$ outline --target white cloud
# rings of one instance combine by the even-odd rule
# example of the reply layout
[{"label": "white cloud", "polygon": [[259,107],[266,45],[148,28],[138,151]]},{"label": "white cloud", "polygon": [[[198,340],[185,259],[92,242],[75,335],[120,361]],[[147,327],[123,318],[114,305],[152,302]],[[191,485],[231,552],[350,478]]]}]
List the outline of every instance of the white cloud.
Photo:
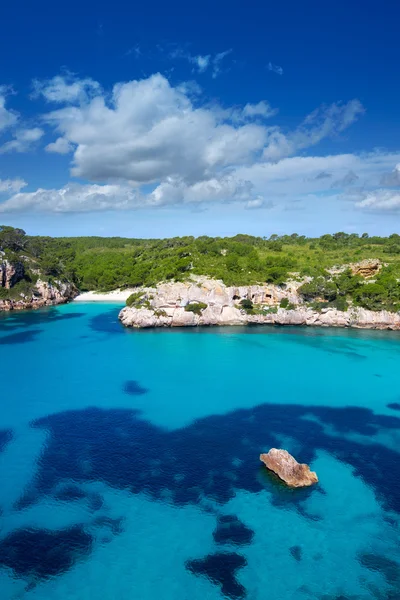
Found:
[{"label": "white cloud", "polygon": [[270,127],[257,123],[257,119],[272,116],[275,112],[266,101],[225,110],[214,107],[195,107],[192,103],[188,91],[182,86],[175,88],[159,73],[146,79],[117,84],[110,97],[98,96],[80,106],[68,106],[48,114],[45,119],[58,130],[64,142],[55,142],[59,148],[68,149],[71,144],[76,148],[73,159],[72,175],[94,181],[120,180],[138,184],[161,182],[168,177],[192,183],[213,177],[220,169],[257,162],[262,151],[265,160],[278,160],[299,150],[316,144],[325,137],[343,131],[364,110],[356,99],[344,105],[335,104],[315,111],[293,132],[285,134],[277,127]]},{"label": "white cloud", "polygon": [[[149,193],[125,183],[104,185],[90,184],[85,185],[71,184],[57,190],[40,189],[35,192],[17,193],[0,205],[0,212],[27,211],[76,212],[110,210],[120,210],[174,206],[204,207],[216,203],[237,203],[248,209],[295,206],[312,201],[319,210],[325,210],[326,199],[331,199],[337,204],[342,202],[344,206],[350,204],[366,211],[385,212],[397,210],[396,192],[381,189],[375,192],[353,189],[351,194],[343,188],[344,195],[333,193],[330,187],[331,178],[318,178],[319,173],[329,172],[337,180],[344,179],[351,170],[357,171],[362,185],[369,189],[378,183],[381,176],[400,160],[400,155],[372,153],[360,156],[348,154],[320,157],[300,157],[286,158],[276,163],[256,163],[231,169],[203,180],[188,182],[180,178],[166,177]],[[15,189],[9,189],[10,193],[19,191],[17,183]],[[5,183],[3,189],[7,191]]]},{"label": "white cloud", "polygon": [[[400,212],[400,191],[387,190],[381,189],[376,189],[376,190],[364,192],[360,192],[358,196],[362,198],[358,200],[354,205],[358,208],[378,212]],[[357,194],[353,198],[357,198]]]},{"label": "white cloud", "polygon": [[222,62],[226,57],[227,56],[232,53],[232,49],[230,49],[216,54],[213,59],[212,62],[212,76],[214,79],[219,76],[222,71]]},{"label": "white cloud", "polygon": [[45,147],[45,151],[50,153],[63,154],[67,154],[73,151],[74,148],[67,139],[60,137],[54,142],[50,143]]},{"label": "white cloud", "polygon": [[[331,183],[332,179],[341,183],[340,189],[345,190],[348,185],[349,173],[357,174],[359,184],[367,188],[379,187],[380,176],[400,160],[400,153],[373,153],[361,155],[347,154],[321,156],[295,157],[285,158],[275,163],[267,162],[259,162],[246,166],[238,166],[235,170],[235,176],[240,179],[251,181],[254,186],[254,191],[275,201],[283,197],[293,199],[301,197],[306,194],[329,195],[333,194]],[[322,173],[330,173],[331,177],[317,177]],[[359,201],[361,197],[357,197],[353,201]]]},{"label": "white cloud", "polygon": [[130,188],[117,185],[89,185],[70,184],[60,189],[39,189],[34,192],[18,193],[0,204],[0,212],[18,212],[29,211],[66,213],[67,212],[81,212],[126,209],[139,207],[138,194]]},{"label": "white cloud", "polygon": [[0,147],[0,153],[16,152],[20,153],[29,151],[34,145],[38,141],[39,141],[44,134],[43,130],[37,127],[29,129],[22,129],[15,131],[13,135],[14,139],[7,142]]},{"label": "white cloud", "polygon": [[11,90],[5,86],[0,86],[0,132],[6,129],[15,125],[18,121],[19,116],[17,112],[6,108],[6,96]]},{"label": "white cloud", "polygon": [[33,80],[33,97],[37,97],[42,96],[47,102],[58,103],[68,103],[73,104],[87,101],[91,98],[101,93],[101,87],[99,83],[90,78],[78,79],[72,73],[67,73],[63,76],[56,76],[51,79],[45,80]]},{"label": "white cloud", "polygon": [[244,206],[246,210],[255,210],[260,209],[271,208],[275,205],[270,201],[266,201],[262,196],[252,199],[246,202]]},{"label": "white cloud", "polygon": [[197,67],[199,73],[202,73],[206,71],[210,63],[211,56],[209,55],[196,55],[198,56],[191,57],[191,62],[193,62]]},{"label": "white cloud", "polygon": [[156,187],[152,192],[145,194],[127,185],[70,184],[60,189],[39,189],[35,192],[17,193],[4,202],[0,204],[0,212],[19,212],[23,211],[56,212],[64,213],[71,212],[80,212],[150,208],[181,205],[200,206],[218,202],[234,202],[245,203],[254,199],[253,185],[249,182],[239,180],[230,174],[220,178],[214,178],[189,185],[180,180],[168,179]]},{"label": "white cloud", "polygon": [[279,128],[271,128],[269,132],[269,137],[268,144],[264,151],[264,159],[269,160],[276,161],[296,153],[300,150],[310,147],[318,143],[325,138],[338,135],[358,119],[359,116],[364,113],[364,109],[359,100],[355,99],[345,104],[341,103],[321,107],[315,110],[304,119],[303,123],[292,132],[288,134],[284,134]]},{"label": "white cloud", "polygon": [[274,63],[269,62],[269,63],[267,66],[268,70],[275,73],[279,75],[283,75],[283,68],[280,66],[272,64]]},{"label": "white cloud", "polygon": [[260,125],[251,123],[236,126],[222,121],[217,113],[211,108],[195,108],[189,97],[182,89],[172,87],[163,75],[157,74],[147,79],[119,84],[114,87],[110,102],[106,103],[106,97],[97,97],[87,104],[77,107],[66,107],[48,114],[47,121],[55,126],[65,140],[75,146],[72,175],[100,182],[115,179],[138,183],[156,183],[168,177],[179,178],[191,182],[209,178],[220,168],[239,162],[244,163],[254,160],[255,154],[261,151],[266,142],[266,128]]},{"label": "white cloud", "polygon": [[4,194],[5,193],[15,193],[19,192],[22,188],[26,186],[27,184],[23,179],[19,178],[13,179],[6,179],[4,180],[0,179],[0,193]]},{"label": "white cloud", "polygon": [[242,113],[244,117],[249,119],[258,117],[269,118],[276,115],[279,111],[277,109],[273,109],[266,101],[261,101],[256,104],[247,103],[244,107]]},{"label": "white cloud", "polygon": [[210,67],[212,77],[215,78],[222,72],[222,63],[226,56],[227,56],[232,52],[232,48],[214,55],[209,54],[205,55],[200,54],[196,55],[192,54],[185,49],[177,45],[168,55],[170,59],[184,59],[193,65],[193,71],[199,73],[205,73]]},{"label": "white cloud", "polygon": [[[203,206],[212,203],[237,202],[250,209],[279,204],[283,197],[292,202],[306,195],[332,194],[331,181],[339,182],[342,190],[351,175],[360,178],[360,185],[370,189],[377,184],[378,179],[400,162],[400,156],[386,155],[378,152],[363,156],[348,155],[301,157],[292,155],[346,129],[364,111],[358,100],[321,107],[306,117],[291,133],[266,124],[264,120],[278,114],[266,101],[225,108],[201,103],[198,89],[187,83],[174,87],[159,73],[148,78],[116,84],[110,93],[104,93],[97,82],[57,77],[42,83],[39,87],[44,97],[62,103],[61,107],[43,116],[43,121],[56,131],[55,140],[44,148],[48,152],[63,154],[72,153],[71,175],[87,180],[87,184],[69,184],[60,189],[16,193],[2,204],[1,211],[42,210],[58,212],[140,208],[179,205]],[[3,145],[0,152],[27,150],[43,136],[42,128],[17,129],[12,140]],[[226,52],[219,55],[222,61]],[[210,59],[210,70],[214,59]]]}]

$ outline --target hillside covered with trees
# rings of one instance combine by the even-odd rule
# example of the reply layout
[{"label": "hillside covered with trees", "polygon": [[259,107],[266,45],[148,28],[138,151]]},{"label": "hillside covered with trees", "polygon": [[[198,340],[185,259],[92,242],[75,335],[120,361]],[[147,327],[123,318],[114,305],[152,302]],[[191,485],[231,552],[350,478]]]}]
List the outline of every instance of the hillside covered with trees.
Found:
[{"label": "hillside covered with trees", "polygon": [[[393,234],[387,238],[374,236],[340,233],[310,238],[296,234],[264,238],[240,234],[230,238],[193,237],[189,236],[166,239],[137,239],[92,237],[58,238],[26,235],[23,230],[0,225],[0,261],[24,264],[24,278],[10,290],[0,286],[0,298],[28,292],[37,279],[72,281],[81,291],[93,290],[108,291],[113,289],[154,285],[162,281],[174,280],[181,281],[195,274],[223,280],[226,285],[243,285],[269,283],[283,285],[289,278],[305,279],[300,292],[308,303],[332,305],[345,309],[346,299],[357,305],[372,309],[400,310],[400,235]],[[370,258],[381,259],[383,267],[373,280],[366,282],[346,269],[334,274],[329,269]]]}]

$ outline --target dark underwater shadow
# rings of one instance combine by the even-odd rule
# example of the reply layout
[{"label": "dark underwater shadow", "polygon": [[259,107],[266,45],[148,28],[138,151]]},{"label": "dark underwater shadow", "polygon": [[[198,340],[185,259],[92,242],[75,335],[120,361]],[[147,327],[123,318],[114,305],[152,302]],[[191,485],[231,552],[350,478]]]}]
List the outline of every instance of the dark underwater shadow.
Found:
[{"label": "dark underwater shadow", "polygon": [[89,322],[89,325],[92,330],[96,332],[109,334],[114,336],[114,334],[119,335],[129,332],[130,330],[122,325],[118,319],[119,310],[116,308],[99,314],[91,318]]},{"label": "dark underwater shadow", "polygon": [[135,380],[128,380],[124,383],[123,390],[124,392],[129,395],[135,396],[140,395],[144,395],[148,393],[148,389],[147,389],[143,387]]},{"label": "dark underwater shadow", "polygon": [[36,337],[44,330],[38,329],[34,329],[21,332],[9,334],[4,336],[0,336],[0,345],[6,345],[21,344],[29,342],[35,341]]},{"label": "dark underwater shadow", "polygon": [[[52,434],[39,462],[39,469],[31,492],[41,495],[50,493],[65,480],[78,482],[102,481],[113,487],[129,490],[133,493],[145,492],[154,498],[162,499],[166,491],[175,505],[198,503],[200,498],[209,498],[223,504],[233,497],[237,488],[253,492],[267,488],[272,495],[272,501],[299,509],[310,493],[323,493],[323,473],[319,487],[290,491],[270,476],[260,476],[259,453],[279,445],[282,436],[294,439],[296,454],[303,462],[312,463],[319,450],[326,451],[339,460],[352,466],[356,474],[372,487],[385,506],[400,513],[400,454],[383,445],[368,442],[368,437],[380,430],[400,430],[400,419],[396,416],[375,415],[370,409],[353,407],[337,408],[314,406],[264,404],[251,409],[240,409],[225,415],[214,415],[203,418],[182,429],[166,431],[141,418],[136,411],[124,409],[107,409],[90,408],[79,411],[66,411],[37,420],[33,426],[47,429]],[[338,435],[332,436],[326,433],[324,425],[329,425]],[[351,438],[352,433],[365,436],[363,443]]]},{"label": "dark underwater shadow", "polygon": [[[110,486],[136,493],[145,493],[150,498],[180,506],[194,504],[204,508],[205,500],[211,500],[221,507],[232,498],[239,489],[254,493],[266,489],[274,506],[297,511],[307,519],[316,519],[306,511],[306,501],[310,495],[324,493],[324,474],[319,472],[320,484],[306,489],[289,489],[259,464],[259,453],[273,447],[280,447],[281,436],[293,439],[297,458],[311,464],[320,450],[353,467],[354,473],[372,488],[384,507],[400,514],[400,457],[398,452],[374,442],[368,443],[368,436],[379,431],[400,430],[400,417],[377,415],[365,408],[334,408],[315,406],[264,404],[251,409],[240,409],[224,415],[213,415],[200,419],[184,428],[171,431],[158,427],[140,417],[139,413],[133,410],[92,408],[49,415],[34,422],[33,427],[46,429],[50,435],[40,459],[34,481],[16,508],[22,508],[48,495],[63,501],[78,501],[83,495],[79,490],[79,484],[101,481]],[[216,528],[212,536],[220,551],[204,557],[190,559],[185,566],[194,574],[204,576],[216,585],[230,598],[244,598],[247,592],[236,579],[237,571],[246,564],[244,557],[227,549],[251,543],[253,532],[234,515],[221,515],[216,507]],[[25,574],[34,573],[36,577],[47,577],[51,568],[39,561],[47,561],[47,533],[37,548],[44,558],[30,557],[26,547],[21,540],[22,531],[18,530],[0,542],[0,562]],[[70,543],[61,531],[57,543],[60,547],[59,571],[63,571],[71,561],[66,548]],[[380,564],[391,581],[395,582],[394,566],[378,558],[363,558],[365,568]],[[89,552],[90,542],[79,533],[82,542],[76,556],[84,556]],[[120,531],[120,523],[98,523],[115,535]],[[301,561],[301,550],[294,546],[290,551],[294,560]],[[327,424],[337,432],[337,436],[327,435]],[[358,435],[364,435],[366,441],[358,442]],[[351,434],[358,434],[353,441]]]},{"label": "dark underwater shadow", "polygon": [[33,327],[43,324],[47,324],[52,322],[72,320],[86,316],[86,313],[82,312],[77,312],[65,313],[54,307],[44,307],[39,309],[30,309],[19,311],[12,311],[8,313],[0,318],[0,330],[4,329],[5,331],[9,330]]},{"label": "dark underwater shadow", "polygon": [[41,529],[20,529],[11,533],[0,542],[0,565],[12,569],[16,575],[30,579],[31,586],[37,580],[46,579],[66,572],[78,559],[88,555],[92,548],[92,536],[85,532],[82,526],[78,525],[72,527],[56,531]]},{"label": "dark underwater shadow", "polygon": [[12,431],[13,430],[10,429],[6,430],[0,430],[0,452],[2,452],[10,441],[11,441],[13,437]]}]

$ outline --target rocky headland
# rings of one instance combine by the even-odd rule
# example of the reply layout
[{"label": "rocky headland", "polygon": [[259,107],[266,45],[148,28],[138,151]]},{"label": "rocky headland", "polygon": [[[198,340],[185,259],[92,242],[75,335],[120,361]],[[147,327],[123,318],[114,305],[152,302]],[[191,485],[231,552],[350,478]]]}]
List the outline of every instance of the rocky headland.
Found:
[{"label": "rocky headland", "polygon": [[[300,325],[334,327],[351,327],[365,329],[377,329],[400,330],[400,314],[386,311],[373,311],[358,307],[350,307],[345,312],[329,307],[316,310],[307,305],[298,290],[304,281],[288,281],[284,286],[270,285],[257,285],[234,287],[225,286],[223,282],[202,277],[194,277],[187,282],[164,283],[152,288],[142,288],[135,292],[135,301],[121,310],[119,317],[122,324],[128,327],[145,328],[156,327],[212,326],[259,324],[284,325]],[[243,308],[243,300],[249,300],[254,307],[251,311]],[[289,308],[279,307],[283,299]]]},{"label": "rocky headland", "polygon": [[26,281],[26,270],[23,262],[15,261],[10,261],[0,257],[0,311],[6,311],[28,309],[61,304],[68,302],[77,295],[78,291],[72,283],[55,279],[51,282],[40,279],[40,273],[36,273],[36,281],[29,284],[24,291],[15,293],[18,288],[14,287],[21,282]]}]

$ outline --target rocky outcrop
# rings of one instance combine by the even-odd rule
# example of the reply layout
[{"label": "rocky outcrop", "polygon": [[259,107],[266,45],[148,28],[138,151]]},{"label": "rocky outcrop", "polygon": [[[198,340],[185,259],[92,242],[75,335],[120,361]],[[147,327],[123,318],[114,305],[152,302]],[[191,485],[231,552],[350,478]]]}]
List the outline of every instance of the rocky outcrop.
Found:
[{"label": "rocky outcrop", "polygon": [[378,274],[382,267],[382,262],[378,259],[367,259],[358,263],[354,263],[350,265],[350,269],[353,275],[358,275],[367,278],[372,277]]},{"label": "rocky outcrop", "polygon": [[54,283],[50,284],[39,279],[34,286],[33,292],[29,295],[22,295],[17,299],[0,299],[0,311],[4,311],[19,310],[31,308],[39,308],[45,306],[51,306],[65,303],[74,298],[78,293],[77,288],[72,284],[68,282],[55,281]]},{"label": "rocky outcrop", "polygon": [[260,460],[265,464],[267,468],[273,472],[290,487],[308,487],[318,482],[318,478],[316,473],[311,471],[308,465],[298,463],[294,457],[285,450],[273,448],[266,453],[260,455]]},{"label": "rocky outcrop", "polygon": [[291,325],[324,326],[325,327],[348,327],[361,329],[392,330],[400,330],[400,314],[386,311],[370,311],[359,307],[351,308],[344,312],[332,308],[326,309],[322,309],[321,312],[304,307],[299,307],[294,310],[290,310],[278,309],[277,314],[261,315],[249,315],[247,319],[247,323],[260,324]]},{"label": "rocky outcrop", "polygon": [[[270,285],[258,286],[226,287],[222,282],[203,278],[198,278],[189,282],[161,284],[156,288],[147,288],[142,290],[146,302],[145,307],[124,307],[118,317],[125,326],[142,328],[155,327],[210,326],[258,324],[287,325],[300,325],[334,327],[349,327],[371,329],[383,329],[400,330],[400,314],[383,311],[371,311],[360,308],[350,308],[344,312],[331,308],[327,308],[317,311],[306,306],[297,291],[302,282],[290,282],[284,287]],[[252,300],[259,308],[257,314],[249,314],[239,306],[242,299]],[[207,306],[197,314],[185,309],[186,305],[199,301]],[[297,307],[293,311],[275,307],[284,298]]]},{"label": "rocky outcrop", "polygon": [[7,260],[2,260],[0,263],[0,287],[10,289],[24,277],[24,267],[23,263],[19,262],[11,262]]}]

